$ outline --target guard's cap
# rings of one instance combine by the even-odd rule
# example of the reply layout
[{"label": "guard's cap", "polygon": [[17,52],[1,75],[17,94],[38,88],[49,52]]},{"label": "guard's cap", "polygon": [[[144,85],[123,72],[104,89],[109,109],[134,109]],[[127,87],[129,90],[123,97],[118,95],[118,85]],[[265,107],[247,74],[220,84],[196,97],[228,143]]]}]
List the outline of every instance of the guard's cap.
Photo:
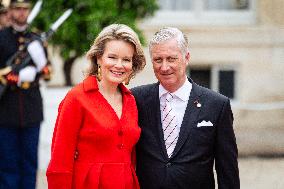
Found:
[{"label": "guard's cap", "polygon": [[31,6],[30,0],[11,0],[10,5],[11,8],[30,8]]}]

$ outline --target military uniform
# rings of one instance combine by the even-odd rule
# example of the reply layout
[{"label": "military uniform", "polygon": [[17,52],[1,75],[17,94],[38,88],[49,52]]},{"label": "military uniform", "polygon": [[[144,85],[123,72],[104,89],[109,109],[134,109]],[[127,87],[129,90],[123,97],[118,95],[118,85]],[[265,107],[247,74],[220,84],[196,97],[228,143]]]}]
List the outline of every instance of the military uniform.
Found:
[{"label": "military uniform", "polygon": [[[29,84],[28,88],[26,89],[21,86],[19,87],[16,83],[8,86],[6,91],[0,100],[0,127],[29,127],[35,123],[40,123],[43,119],[43,112],[42,99],[39,88],[39,84],[40,72],[35,81]],[[21,64],[27,53],[24,49],[24,43],[34,38],[39,37],[35,34],[30,32],[17,32],[11,27],[5,29],[0,32],[0,45],[1,49],[0,62],[0,69],[6,68],[6,62],[15,52],[20,51],[19,56],[15,59],[13,64]],[[29,64],[33,65],[32,60]]]},{"label": "military uniform", "polygon": [[[21,84],[14,82],[7,83],[8,77],[2,78],[2,82],[4,82],[8,85],[4,94],[0,99],[0,189],[4,189],[9,188],[14,189],[31,189],[35,188],[36,178],[38,145],[40,125],[43,120],[43,108],[42,99],[39,87],[39,79],[43,76],[48,79],[50,73],[45,66],[42,70],[37,72],[36,76],[33,82]],[[27,31],[20,32],[15,31],[11,26],[0,31],[0,47],[1,51],[0,56],[0,69],[4,69],[9,58],[13,56],[16,52],[20,53],[12,60],[13,64],[21,65],[27,56],[26,44],[35,39],[40,38],[37,34]],[[17,79],[20,69],[13,72],[12,76]],[[31,59],[27,65],[37,67]]]}]

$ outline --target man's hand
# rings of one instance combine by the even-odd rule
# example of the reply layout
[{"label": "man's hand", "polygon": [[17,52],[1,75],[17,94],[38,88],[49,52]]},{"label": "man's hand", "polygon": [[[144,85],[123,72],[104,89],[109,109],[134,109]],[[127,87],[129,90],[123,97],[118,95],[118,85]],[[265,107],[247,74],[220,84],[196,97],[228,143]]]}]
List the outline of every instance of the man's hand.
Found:
[{"label": "man's hand", "polygon": [[49,81],[51,79],[51,75],[52,69],[51,64],[48,64],[42,69],[41,74],[42,76],[45,81]]},{"label": "man's hand", "polygon": [[23,82],[24,83],[28,82],[30,83],[34,81],[36,77],[37,71],[35,67],[33,66],[28,66],[24,68],[19,71],[18,81],[17,82],[18,86],[21,86]]}]

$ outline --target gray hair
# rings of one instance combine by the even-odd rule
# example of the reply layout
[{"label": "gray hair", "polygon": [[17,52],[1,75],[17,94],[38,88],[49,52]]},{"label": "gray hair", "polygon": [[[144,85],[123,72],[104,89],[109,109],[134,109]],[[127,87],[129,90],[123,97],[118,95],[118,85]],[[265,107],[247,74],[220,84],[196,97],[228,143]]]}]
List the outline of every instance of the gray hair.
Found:
[{"label": "gray hair", "polygon": [[172,39],[176,39],[179,47],[181,51],[184,55],[188,52],[188,40],[184,33],[179,30],[179,29],[172,27],[166,27],[161,29],[157,32],[155,34],[151,40],[149,46],[150,56],[151,54],[151,50],[153,46],[154,45],[159,44],[165,41]]}]

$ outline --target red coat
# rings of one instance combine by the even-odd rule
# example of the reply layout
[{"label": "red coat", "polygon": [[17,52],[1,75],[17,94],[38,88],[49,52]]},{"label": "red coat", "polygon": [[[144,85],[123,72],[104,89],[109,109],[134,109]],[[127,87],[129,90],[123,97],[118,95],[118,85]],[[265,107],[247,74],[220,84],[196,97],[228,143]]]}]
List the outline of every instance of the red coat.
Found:
[{"label": "red coat", "polygon": [[51,153],[51,159],[47,171],[48,189],[96,189],[100,188],[105,189],[138,189],[139,185],[134,168],[135,164],[135,155],[134,148],[139,138],[141,129],[138,126],[138,115],[135,100],[129,90],[121,84],[119,86],[122,92],[123,100],[123,105],[121,118],[120,120],[114,110],[98,90],[97,82],[95,76],[90,76],[70,91],[68,93],[59,106],[59,111],[53,135]]}]

